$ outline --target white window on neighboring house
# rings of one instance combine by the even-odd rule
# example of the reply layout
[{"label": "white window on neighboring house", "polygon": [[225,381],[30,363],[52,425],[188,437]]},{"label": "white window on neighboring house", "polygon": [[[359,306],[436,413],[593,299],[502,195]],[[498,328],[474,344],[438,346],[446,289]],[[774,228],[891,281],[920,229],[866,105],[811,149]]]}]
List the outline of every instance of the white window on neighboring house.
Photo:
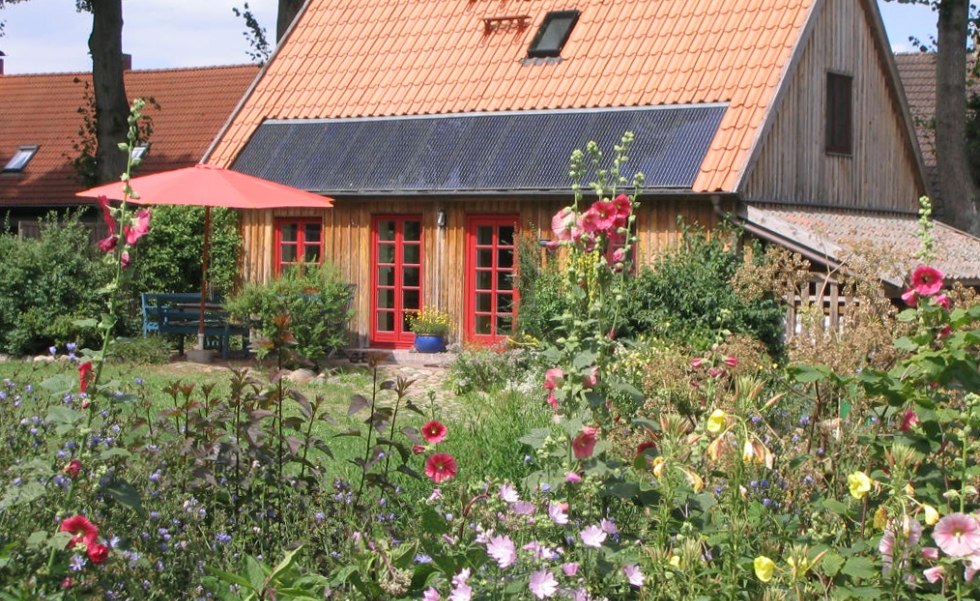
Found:
[{"label": "white window on neighboring house", "polygon": [[13,156],[5,165],[3,169],[3,173],[19,173],[23,172],[29,162],[33,157],[39,148],[36,144],[32,146],[20,146]]},{"label": "white window on neighboring house", "polygon": [[143,143],[133,147],[131,153],[131,158],[134,163],[138,163],[144,159],[149,150],[150,144],[148,143]]}]

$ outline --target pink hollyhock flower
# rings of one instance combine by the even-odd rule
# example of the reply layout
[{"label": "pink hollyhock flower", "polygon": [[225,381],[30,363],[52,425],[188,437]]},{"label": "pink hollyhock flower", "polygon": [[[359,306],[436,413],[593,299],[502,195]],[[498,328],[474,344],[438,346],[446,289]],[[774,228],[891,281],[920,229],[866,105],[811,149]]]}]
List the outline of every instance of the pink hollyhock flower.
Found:
[{"label": "pink hollyhock flower", "polygon": [[918,304],[918,296],[915,289],[909,289],[901,295],[902,300],[910,307],[916,307]]},{"label": "pink hollyhock flower", "polygon": [[[886,574],[891,570],[894,558],[895,536],[895,531],[893,525],[889,524],[886,528],[882,537],[879,543],[879,551],[882,555],[883,570]],[[908,522],[908,530],[907,537],[902,545],[905,549],[902,555],[903,563],[908,557],[908,548],[916,545],[919,541],[921,537],[922,529],[918,522],[912,519]]]},{"label": "pink hollyhock flower", "polygon": [[151,213],[149,209],[139,209],[134,216],[134,224],[124,226],[124,234],[128,245],[135,245],[138,240],[149,232],[149,226]]},{"label": "pink hollyhock flower", "polygon": [[547,370],[545,373],[545,377],[544,388],[547,390],[553,390],[561,385],[565,374],[561,368],[556,367]]},{"label": "pink hollyhock flower", "polygon": [[444,453],[435,453],[426,460],[425,467],[425,473],[433,482],[437,484],[454,477],[457,472],[457,467],[455,459],[452,455]]},{"label": "pink hollyhock flower", "polygon": [[109,552],[109,548],[103,544],[96,544],[88,546],[87,552],[89,559],[96,565],[103,563],[108,558]]},{"label": "pink hollyhock flower", "polygon": [[930,266],[923,265],[916,268],[912,275],[912,286],[919,296],[930,296],[938,292],[942,289],[944,282],[944,274],[937,269]]},{"label": "pink hollyhock flower", "polygon": [[935,566],[922,571],[927,581],[934,584],[944,576],[942,566]]},{"label": "pink hollyhock flower", "polygon": [[498,496],[504,501],[508,503],[514,503],[520,500],[519,495],[516,490],[509,484],[501,484],[498,490]]},{"label": "pink hollyhock flower", "polygon": [[952,513],[939,520],[934,529],[932,536],[938,547],[945,553],[953,557],[966,557],[980,550],[980,525],[974,516],[961,513]]},{"label": "pink hollyhock flower", "polygon": [[62,521],[59,530],[70,534],[74,537],[69,541],[67,548],[70,548],[78,544],[83,544],[87,547],[91,546],[95,544],[98,536],[98,528],[86,518],[82,515],[76,515]]},{"label": "pink hollyhock flower", "polygon": [[580,434],[574,439],[572,444],[574,456],[578,459],[587,459],[592,455],[597,441],[596,436],[597,429],[593,427],[584,426]]},{"label": "pink hollyhock flower", "polygon": [[529,588],[532,593],[538,599],[544,599],[552,596],[558,591],[558,582],[547,568],[532,573],[529,582]]},{"label": "pink hollyhock flower", "polygon": [[552,229],[558,241],[572,240],[572,228],[575,224],[575,214],[570,208],[566,207],[556,213],[552,218]]},{"label": "pink hollyhock flower", "polygon": [[562,564],[561,568],[564,574],[569,577],[574,577],[577,573],[580,565],[576,562],[570,562]]},{"label": "pink hollyhock flower", "polygon": [[586,237],[590,237],[603,229],[600,226],[600,216],[597,212],[590,208],[579,216],[576,223],[577,231],[573,230],[573,239],[579,241]]},{"label": "pink hollyhock flower", "polygon": [[585,527],[580,533],[580,537],[584,545],[595,548],[599,548],[606,539],[608,534],[596,525]]},{"label": "pink hollyhock flower", "polygon": [[441,597],[438,592],[434,587],[429,587],[425,592],[424,590],[422,601],[440,601]]},{"label": "pink hollyhock flower", "polygon": [[939,559],[939,549],[935,547],[923,547],[921,551],[922,558],[925,559],[935,561]]},{"label": "pink hollyhock flower", "polygon": [[628,217],[632,209],[632,203],[628,196],[624,194],[620,194],[614,198],[611,202],[612,205],[617,214],[622,217]]},{"label": "pink hollyhock flower", "polygon": [[733,368],[738,365],[738,361],[737,357],[733,356],[727,356],[722,360],[726,365]]},{"label": "pink hollyhock flower", "polygon": [[80,460],[76,458],[71,460],[63,469],[64,473],[68,475],[71,478],[77,478],[82,468],[82,464]]},{"label": "pink hollyhock flower", "polygon": [[726,374],[725,370],[715,367],[711,367],[708,371],[708,376],[714,378],[719,378]]},{"label": "pink hollyhock flower", "polygon": [[423,425],[421,429],[421,434],[426,441],[431,444],[437,444],[443,441],[446,437],[448,431],[446,426],[440,422],[435,420],[432,420]]},{"label": "pink hollyhock flower", "polygon": [[612,202],[604,200],[597,200],[591,206],[587,212],[594,214],[595,223],[598,230],[603,232],[607,232],[614,228],[617,220],[618,212],[616,207]]},{"label": "pink hollyhock flower", "polygon": [[903,413],[900,430],[904,432],[909,432],[916,426],[919,424],[919,420],[915,411],[910,408]]},{"label": "pink hollyhock flower", "polygon": [[98,247],[100,251],[106,254],[110,253],[114,250],[118,243],[118,236],[114,235],[111,235],[103,239],[98,242]]},{"label": "pink hollyhock flower", "polygon": [[70,590],[74,585],[74,579],[70,577],[66,577],[62,580],[61,587],[64,590]]},{"label": "pink hollyhock flower", "polygon": [[624,249],[620,247],[613,251],[611,256],[614,263],[622,263],[625,259],[626,254]]},{"label": "pink hollyhock flower", "polygon": [[639,588],[643,586],[644,582],[644,576],[639,567],[634,564],[629,564],[623,567],[624,574],[626,575],[628,581],[631,585]]},{"label": "pink hollyhock flower", "polygon": [[114,235],[116,231],[116,222],[112,215],[110,206],[107,197],[103,195],[98,197],[97,202],[102,211],[104,220],[107,226],[110,235]]},{"label": "pink hollyhock flower", "polygon": [[934,302],[939,306],[948,311],[951,309],[952,303],[949,297],[945,294],[938,294],[933,297]]},{"label": "pink hollyhock flower", "polygon": [[568,503],[549,503],[548,508],[548,515],[552,522],[558,525],[563,525],[568,524],[569,519],[567,513],[568,507]]},{"label": "pink hollyhock flower", "polygon": [[516,550],[513,541],[508,537],[504,535],[492,537],[487,544],[487,554],[496,561],[500,568],[505,569],[512,565],[516,559]]},{"label": "pink hollyhock flower", "polygon": [[582,479],[581,475],[576,472],[568,472],[566,475],[566,482],[572,484],[576,484],[581,483]]},{"label": "pink hollyhock flower", "polygon": [[81,393],[85,393],[90,382],[93,376],[93,366],[91,361],[85,361],[79,365],[78,369],[79,377],[79,388]]},{"label": "pink hollyhock flower", "polygon": [[426,449],[423,445],[418,444],[414,444],[412,447],[412,452],[417,455],[420,454],[424,453]]},{"label": "pink hollyhock flower", "polygon": [[947,324],[942,327],[937,333],[937,338],[940,339],[948,337],[952,332],[951,326]]},{"label": "pink hollyhock flower", "polygon": [[591,366],[587,374],[582,377],[582,384],[585,389],[589,390],[595,387],[598,382],[599,372],[597,366]]},{"label": "pink hollyhock flower", "polygon": [[547,404],[552,408],[556,414],[558,410],[558,400],[553,391],[550,391],[546,400]]},{"label": "pink hollyhock flower", "polygon": [[693,369],[699,369],[704,366],[706,362],[704,358],[700,357],[696,357],[690,360],[690,367]]}]

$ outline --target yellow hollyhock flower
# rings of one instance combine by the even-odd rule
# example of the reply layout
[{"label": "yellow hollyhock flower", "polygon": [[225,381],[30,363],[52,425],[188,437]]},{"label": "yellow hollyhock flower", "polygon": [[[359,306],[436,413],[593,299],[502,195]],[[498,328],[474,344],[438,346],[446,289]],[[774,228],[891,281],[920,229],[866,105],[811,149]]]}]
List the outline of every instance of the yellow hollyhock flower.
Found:
[{"label": "yellow hollyhock flower", "polygon": [[875,512],[873,519],[873,524],[876,529],[882,530],[886,527],[888,518],[886,508],[881,504]]},{"label": "yellow hollyhock flower", "polygon": [[773,576],[775,568],[775,564],[772,560],[765,556],[759,555],[753,561],[753,565],[755,574],[758,579],[763,582],[769,582]]},{"label": "yellow hollyhock flower", "polygon": [[924,520],[927,525],[935,525],[939,521],[940,517],[939,513],[936,508],[928,504],[922,504],[922,508],[924,512]]},{"label": "yellow hollyhock flower", "polygon": [[862,499],[871,489],[872,481],[864,472],[858,471],[847,476],[850,495],[856,499]]},{"label": "yellow hollyhock flower", "polygon": [[726,424],[727,416],[725,412],[719,409],[715,409],[711,414],[707,420],[706,430],[712,434],[717,434],[723,430]]}]

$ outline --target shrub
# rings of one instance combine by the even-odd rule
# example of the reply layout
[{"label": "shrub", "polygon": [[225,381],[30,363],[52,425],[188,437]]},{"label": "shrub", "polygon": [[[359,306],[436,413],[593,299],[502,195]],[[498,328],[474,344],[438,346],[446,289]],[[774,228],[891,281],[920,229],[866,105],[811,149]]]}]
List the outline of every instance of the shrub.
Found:
[{"label": "shrub", "polygon": [[145,336],[147,337],[120,338],[114,341],[110,348],[110,357],[116,360],[123,360],[130,362],[152,364],[163,364],[168,362],[171,354],[171,347],[163,336]]},{"label": "shrub", "polygon": [[240,293],[228,300],[227,309],[234,318],[253,323],[266,342],[258,350],[262,357],[275,347],[289,346],[297,355],[319,368],[319,361],[330,356],[335,350],[346,344],[348,337],[346,323],[353,314],[350,304],[353,292],[351,286],[341,279],[336,269],[327,262],[318,267],[309,266],[305,269],[288,271],[281,277],[264,283],[247,285]]},{"label": "shrub", "polygon": [[0,280],[5,284],[0,290],[0,350],[14,354],[36,353],[53,345],[71,341],[85,344],[91,341],[94,330],[76,324],[77,320],[100,314],[102,288],[110,281],[111,269],[98,258],[94,245],[90,244],[88,230],[79,222],[77,212],[59,216],[52,212],[40,221],[40,237],[36,239],[21,239],[9,233],[0,234]]}]

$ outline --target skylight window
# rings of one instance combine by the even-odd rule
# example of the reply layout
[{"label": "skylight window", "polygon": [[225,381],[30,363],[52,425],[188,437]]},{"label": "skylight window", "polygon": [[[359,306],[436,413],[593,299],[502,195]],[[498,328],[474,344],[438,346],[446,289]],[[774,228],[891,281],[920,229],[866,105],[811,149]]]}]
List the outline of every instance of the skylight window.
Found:
[{"label": "skylight window", "polygon": [[580,14],[577,10],[549,12],[545,17],[528,51],[528,56],[532,58],[545,57],[559,57],[562,49],[568,38]]},{"label": "skylight window", "polygon": [[6,164],[3,169],[3,173],[18,173],[23,171],[38,149],[38,146],[21,146],[10,160]]},{"label": "skylight window", "polygon": [[131,153],[131,159],[135,162],[142,161],[145,157],[149,150],[149,143],[144,143],[133,147]]}]

